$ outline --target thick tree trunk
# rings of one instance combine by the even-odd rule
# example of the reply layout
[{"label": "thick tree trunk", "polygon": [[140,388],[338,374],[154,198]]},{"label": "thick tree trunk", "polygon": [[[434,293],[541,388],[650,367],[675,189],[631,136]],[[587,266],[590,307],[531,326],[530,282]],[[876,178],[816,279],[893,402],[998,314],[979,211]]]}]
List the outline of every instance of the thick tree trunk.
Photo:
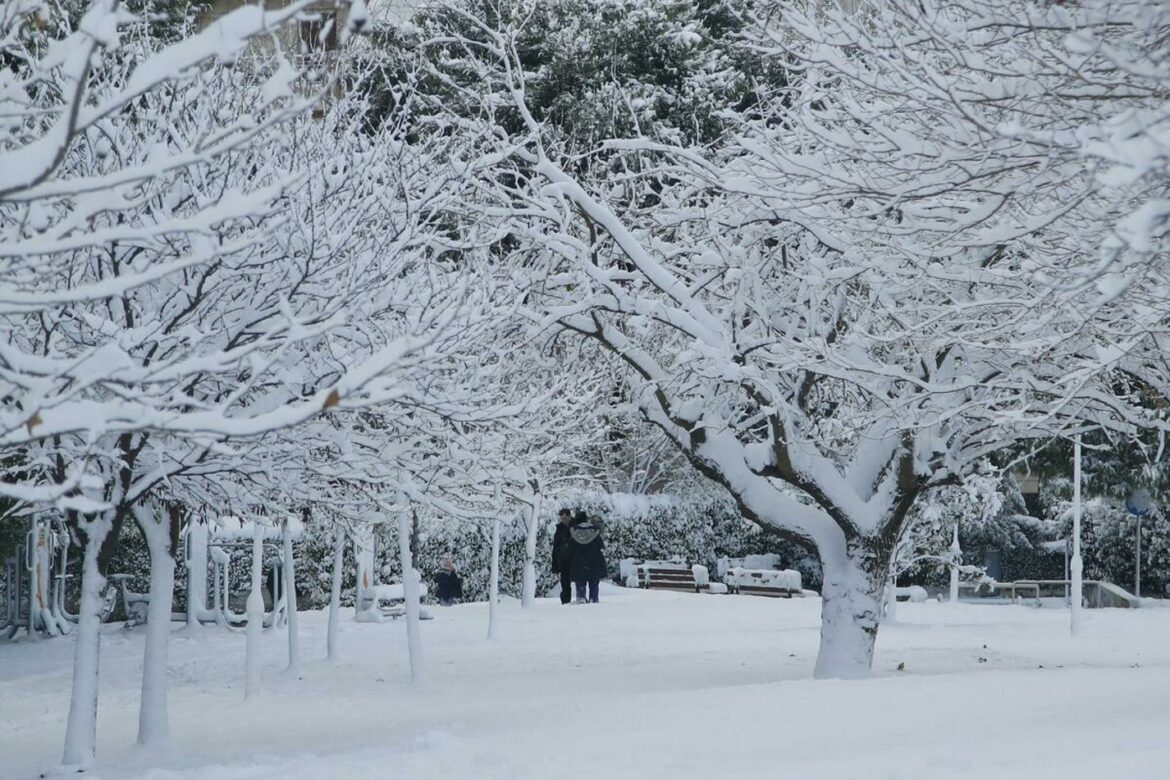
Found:
[{"label": "thick tree trunk", "polygon": [[79,622],[76,639],[72,690],[63,757],[63,764],[70,766],[89,767],[94,762],[96,745],[96,714],[97,710],[102,594],[106,581],[99,569],[100,551],[112,526],[111,517],[104,516],[93,520],[83,527],[86,539],[82,576],[82,591],[79,610]]},{"label": "thick tree trunk", "polygon": [[400,559],[402,571],[406,617],[406,629],[412,683],[418,684],[423,682],[424,676],[420,629],[420,592],[418,575],[413,566],[413,558],[410,544],[411,524],[405,512],[398,514],[398,530]]},{"label": "thick tree trunk", "polygon": [[848,549],[837,554],[821,553],[823,571],[821,639],[814,674],[816,678],[861,678],[869,675],[872,667],[874,648],[880,621],[883,594],[891,553],[869,539],[857,539],[849,543]]},{"label": "thick tree trunk", "polygon": [[167,697],[167,660],[174,586],[175,562],[171,547],[171,537],[168,526],[160,524],[148,508],[136,509],[138,522],[146,539],[150,555],[150,586],[137,743],[144,745],[155,745],[165,742],[169,736],[169,721]]},{"label": "thick tree trunk", "polygon": [[344,561],[344,550],[347,536],[343,527],[339,524],[336,529],[333,564],[330,603],[327,632],[327,659],[333,661],[337,660],[338,631],[340,614],[340,599]]}]

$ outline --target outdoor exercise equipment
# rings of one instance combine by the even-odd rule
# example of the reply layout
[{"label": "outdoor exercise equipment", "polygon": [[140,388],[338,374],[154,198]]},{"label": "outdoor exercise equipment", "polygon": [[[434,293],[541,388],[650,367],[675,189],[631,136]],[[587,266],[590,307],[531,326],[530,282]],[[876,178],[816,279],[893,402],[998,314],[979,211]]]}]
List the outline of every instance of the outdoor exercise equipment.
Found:
[{"label": "outdoor exercise equipment", "polygon": [[[184,561],[188,571],[188,624],[213,623],[241,628],[247,624],[247,614],[233,611],[231,607],[231,562],[234,553],[251,549],[253,545],[254,522],[233,516],[223,516],[209,523],[197,518],[189,523],[184,531],[185,549]],[[288,619],[289,596],[287,582],[292,581],[292,560],[286,561],[285,536],[291,541],[299,539],[303,533],[303,527],[298,518],[291,516],[276,524],[268,524],[259,519],[264,558],[270,561],[268,581],[272,607],[264,613],[263,626],[284,625]],[[210,570],[210,607],[208,606],[209,566]]]},{"label": "outdoor exercise equipment", "polygon": [[[3,576],[5,587],[5,597],[0,617],[0,638],[12,639],[23,628],[27,635],[41,634],[56,636],[70,633],[78,618],[67,610],[65,598],[69,576],[69,533],[62,519],[46,514],[29,517],[28,530],[22,542],[17,545],[13,555],[4,563]],[[103,607],[106,614],[113,609],[113,595],[108,590],[103,596]]]}]

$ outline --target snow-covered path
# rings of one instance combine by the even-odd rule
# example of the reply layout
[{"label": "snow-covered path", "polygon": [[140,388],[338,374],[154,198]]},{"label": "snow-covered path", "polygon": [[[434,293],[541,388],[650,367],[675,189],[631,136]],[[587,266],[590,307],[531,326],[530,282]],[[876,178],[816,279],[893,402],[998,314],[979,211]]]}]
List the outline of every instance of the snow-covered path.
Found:
[{"label": "snow-covered path", "polygon": [[[133,747],[143,631],[113,627],[104,639],[97,777],[163,780],[422,778],[702,778],[746,772],[801,778],[1165,778],[1170,768],[1170,609],[1089,611],[1086,637],[1069,641],[1064,611],[998,606],[899,605],[900,623],[881,629],[875,679],[851,682],[811,681],[820,602],[613,590],[600,606],[564,607],[545,599],[527,613],[511,602],[502,609],[501,637],[486,641],[486,604],[434,610],[438,618],[423,625],[428,683],[420,689],[409,686],[403,624],[342,624],[343,662],[333,667],[323,662],[325,614],[303,613],[303,678],[284,675],[284,635],[265,634],[264,696],[255,704],[242,704],[243,636],[213,629],[174,635],[171,666],[173,743],[167,755],[148,755]],[[70,641],[56,640],[0,645],[0,779],[35,777],[58,758],[68,697]]]}]

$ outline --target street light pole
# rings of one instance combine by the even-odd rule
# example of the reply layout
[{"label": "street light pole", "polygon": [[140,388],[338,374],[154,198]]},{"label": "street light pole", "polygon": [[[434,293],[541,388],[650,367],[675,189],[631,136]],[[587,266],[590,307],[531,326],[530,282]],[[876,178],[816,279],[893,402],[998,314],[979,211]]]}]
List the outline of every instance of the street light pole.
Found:
[{"label": "street light pole", "polygon": [[1135,558],[1134,581],[1134,595],[1140,598],[1141,594],[1141,519],[1150,512],[1151,506],[1149,491],[1143,488],[1139,488],[1132,491],[1125,503],[1127,511],[1135,517]]},{"label": "street light pole", "polygon": [[959,588],[959,564],[961,557],[961,551],[958,534],[958,524],[956,523],[954,527],[953,541],[950,547],[951,559],[949,600],[952,604],[958,602]]},{"label": "street light pole", "polygon": [[1081,633],[1083,576],[1083,563],[1081,551],[1081,515],[1082,511],[1081,490],[1081,443],[1079,435],[1074,441],[1073,511],[1073,526],[1072,557],[1070,566],[1072,585],[1070,605],[1070,633],[1074,638]]},{"label": "street light pole", "polygon": [[1141,584],[1140,580],[1141,574],[1141,515],[1135,515],[1136,526],[1135,533],[1135,570],[1134,595],[1139,598],[1141,597]]}]

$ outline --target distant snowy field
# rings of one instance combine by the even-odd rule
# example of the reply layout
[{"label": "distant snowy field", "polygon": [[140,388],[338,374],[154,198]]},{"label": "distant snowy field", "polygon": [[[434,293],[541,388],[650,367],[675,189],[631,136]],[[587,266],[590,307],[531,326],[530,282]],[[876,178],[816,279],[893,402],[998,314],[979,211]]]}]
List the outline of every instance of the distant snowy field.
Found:
[{"label": "distant snowy field", "polygon": [[[428,683],[420,689],[408,685],[404,623],[342,625],[343,662],[334,667],[316,659],[324,654],[325,613],[302,613],[303,678],[284,675],[284,633],[265,633],[264,695],[256,704],[242,704],[244,636],[213,628],[175,634],[171,654],[173,743],[165,755],[145,754],[133,747],[143,631],[111,627],[104,638],[97,769],[88,777],[160,780],[527,778],[562,779],[780,777],[802,780],[896,778],[1170,778],[1170,609],[1087,611],[1085,637],[1070,641],[1065,611],[1011,606],[899,605],[899,623],[881,628],[873,680],[850,682],[810,680],[817,640],[819,601],[695,595],[606,589],[601,606],[562,606],[545,599],[529,612],[510,602],[502,608],[501,638],[487,642],[485,603],[435,610],[436,619],[422,625]],[[0,644],[0,779],[23,780],[51,767],[60,755],[70,678],[69,639]]]}]

